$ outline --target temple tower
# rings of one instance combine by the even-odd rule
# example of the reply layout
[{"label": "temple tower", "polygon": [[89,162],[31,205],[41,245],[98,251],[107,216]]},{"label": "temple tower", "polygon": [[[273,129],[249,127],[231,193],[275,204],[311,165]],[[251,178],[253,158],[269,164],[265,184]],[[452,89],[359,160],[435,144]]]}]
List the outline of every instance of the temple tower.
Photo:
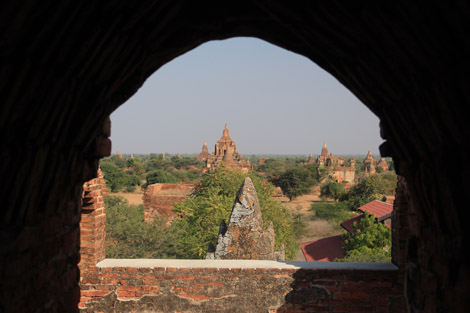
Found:
[{"label": "temple tower", "polygon": [[230,138],[228,127],[226,122],[221,139],[217,142],[215,146],[215,150],[214,154],[217,156],[222,156],[222,157],[226,154],[234,155],[237,154],[236,145],[234,141]]},{"label": "temple tower", "polygon": [[213,153],[209,154],[207,150],[207,145],[205,141],[204,143],[202,151],[198,156],[199,160],[206,162],[204,172],[215,169],[223,161],[228,167],[232,168],[236,168],[246,172],[253,169],[252,165],[240,155],[237,151],[236,143],[231,139],[228,128],[227,123],[225,125],[222,136],[219,141],[215,144]]},{"label": "temple tower", "polygon": [[382,157],[377,165],[378,167],[380,166],[384,171],[388,171],[389,169],[388,163],[386,162],[385,158]]},{"label": "temple tower", "polygon": [[321,151],[321,155],[320,156],[324,158],[328,158],[329,154],[328,153],[327,144],[326,146],[326,141],[324,141],[324,144]]},{"label": "temple tower", "polygon": [[203,161],[207,160],[209,156],[208,147],[207,148],[207,143],[205,140],[204,142],[201,153],[197,156],[198,160]]},{"label": "temple tower", "polygon": [[366,163],[375,164],[375,160],[373,158],[370,150],[369,150],[367,155],[365,159],[364,160],[365,165]]}]

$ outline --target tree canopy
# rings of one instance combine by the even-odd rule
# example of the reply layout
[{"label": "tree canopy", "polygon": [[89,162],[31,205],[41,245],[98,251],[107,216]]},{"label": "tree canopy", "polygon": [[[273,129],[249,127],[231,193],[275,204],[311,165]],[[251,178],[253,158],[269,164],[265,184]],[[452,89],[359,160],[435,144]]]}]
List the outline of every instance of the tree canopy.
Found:
[{"label": "tree canopy", "polygon": [[346,262],[389,262],[391,257],[391,229],[385,225],[375,221],[375,215],[371,215],[366,211],[363,218],[360,219],[359,223],[355,222],[353,225],[354,231],[343,234],[344,244],[343,249],[345,253],[345,258],[337,261]]},{"label": "tree canopy", "polygon": [[347,192],[343,184],[336,182],[330,182],[321,187],[321,192],[320,196],[322,196],[328,198],[332,198],[336,201]]},{"label": "tree canopy", "polygon": [[397,178],[396,174],[386,173],[382,174],[376,174],[366,178],[358,184],[354,186],[350,189],[349,193],[345,194],[339,199],[346,202],[351,210],[357,209],[359,207],[365,204],[374,200],[383,200],[386,195],[393,195],[395,191]]},{"label": "tree canopy", "polygon": [[136,186],[140,185],[140,180],[137,176],[128,174],[123,171],[118,166],[111,162],[101,162],[100,166],[107,184],[112,192],[117,192],[121,191],[125,187],[132,186]]},{"label": "tree canopy", "polygon": [[129,204],[122,196],[104,196],[106,208],[106,258],[176,258],[178,255],[175,244],[179,236],[178,229],[174,229],[168,230],[163,228],[163,221],[156,220],[152,223],[144,222],[144,210],[142,205],[137,206]]},{"label": "tree canopy", "polygon": [[316,166],[300,166],[286,171],[282,173],[277,177],[271,179],[273,184],[280,187],[283,193],[291,200],[292,200],[304,194],[307,194],[311,192],[311,187],[318,183],[318,174]]}]

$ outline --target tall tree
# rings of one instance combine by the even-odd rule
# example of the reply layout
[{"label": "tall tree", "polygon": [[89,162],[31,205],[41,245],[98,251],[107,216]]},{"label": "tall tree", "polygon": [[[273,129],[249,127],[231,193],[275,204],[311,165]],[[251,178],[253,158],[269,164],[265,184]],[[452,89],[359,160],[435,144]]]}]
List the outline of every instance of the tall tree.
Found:
[{"label": "tall tree", "polygon": [[321,193],[320,195],[325,197],[328,198],[332,198],[336,201],[347,192],[343,184],[336,182],[329,182],[329,183],[321,187]]},{"label": "tall tree", "polygon": [[291,201],[301,195],[310,193],[311,189],[317,182],[316,176],[316,172],[312,171],[305,167],[301,166],[286,171],[279,175],[280,176],[271,180],[275,185],[280,187],[282,191]]}]

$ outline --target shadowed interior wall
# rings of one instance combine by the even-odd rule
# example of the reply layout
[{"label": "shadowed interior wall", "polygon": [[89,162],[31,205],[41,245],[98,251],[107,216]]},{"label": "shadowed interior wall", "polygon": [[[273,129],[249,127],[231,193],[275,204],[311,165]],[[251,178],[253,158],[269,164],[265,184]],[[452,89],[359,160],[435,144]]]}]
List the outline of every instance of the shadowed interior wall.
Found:
[{"label": "shadowed interior wall", "polygon": [[304,4],[281,1],[145,1],[140,2],[102,1],[93,3],[69,1],[51,4],[36,0],[17,1],[9,0],[0,3],[0,53],[2,60],[0,75],[0,141],[1,145],[0,186],[3,193],[0,230],[1,280],[0,309],[7,312],[74,312],[78,302],[78,281],[80,200],[83,183],[94,176],[99,158],[110,153],[108,115],[131,96],[153,72],[172,59],[208,40],[245,36],[257,37],[308,57],[337,78],[380,118],[385,142],[381,147],[381,156],[392,156],[398,171],[406,180],[414,213],[410,218],[410,236],[406,253],[407,301],[412,312],[469,311],[470,259],[465,247],[469,247],[469,232],[464,215],[469,187],[470,168],[462,165],[469,147],[467,115],[461,110],[468,105],[470,85],[468,78],[470,47],[470,8],[466,1],[424,2],[395,1],[387,4],[371,1],[311,1]]}]

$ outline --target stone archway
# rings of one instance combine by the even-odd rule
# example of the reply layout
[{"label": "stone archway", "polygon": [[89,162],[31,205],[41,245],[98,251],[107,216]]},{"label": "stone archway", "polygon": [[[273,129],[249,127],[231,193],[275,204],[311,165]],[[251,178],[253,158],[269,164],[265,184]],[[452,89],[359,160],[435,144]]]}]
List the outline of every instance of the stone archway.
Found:
[{"label": "stone archway", "polygon": [[470,272],[467,251],[469,237],[460,203],[464,203],[469,187],[467,166],[457,170],[468,150],[469,128],[460,107],[468,102],[469,81],[466,77],[470,67],[465,61],[469,53],[470,10],[465,3],[425,4],[404,1],[386,5],[369,0],[360,3],[320,2],[305,4],[264,1],[222,3],[214,1],[203,2],[167,1],[139,3],[128,3],[117,1],[88,5],[67,1],[48,8],[31,0],[20,4],[10,1],[3,5],[0,18],[4,31],[1,43],[3,60],[0,84],[2,91],[2,118],[0,123],[3,163],[0,169],[5,208],[2,212],[2,230],[3,282],[1,304],[7,311],[16,312],[19,303],[25,303],[21,311],[46,310],[72,311],[77,302],[78,227],[81,185],[96,172],[97,160],[109,152],[107,116],[134,93],[153,72],[172,59],[206,41],[241,36],[254,36],[308,57],[334,76],[349,89],[381,119],[383,136],[387,140],[381,147],[382,156],[393,156],[399,172],[408,182],[414,214],[410,218],[412,230],[407,258],[409,307],[415,312],[469,309],[466,297]]}]

